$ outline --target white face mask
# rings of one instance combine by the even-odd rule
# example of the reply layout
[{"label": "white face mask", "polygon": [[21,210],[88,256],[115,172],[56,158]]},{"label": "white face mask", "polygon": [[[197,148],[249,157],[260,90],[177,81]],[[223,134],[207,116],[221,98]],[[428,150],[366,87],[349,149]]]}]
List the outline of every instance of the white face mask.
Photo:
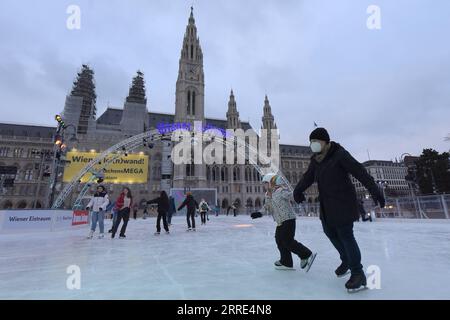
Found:
[{"label": "white face mask", "polygon": [[322,147],[320,143],[318,142],[311,142],[310,147],[313,153],[320,153],[322,149]]}]

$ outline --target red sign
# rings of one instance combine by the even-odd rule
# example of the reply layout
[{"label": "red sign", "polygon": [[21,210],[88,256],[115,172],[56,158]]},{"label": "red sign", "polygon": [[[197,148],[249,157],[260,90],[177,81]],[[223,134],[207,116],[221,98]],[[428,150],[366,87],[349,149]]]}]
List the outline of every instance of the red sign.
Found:
[{"label": "red sign", "polygon": [[72,226],[87,224],[88,224],[89,212],[85,210],[74,210],[73,213]]}]

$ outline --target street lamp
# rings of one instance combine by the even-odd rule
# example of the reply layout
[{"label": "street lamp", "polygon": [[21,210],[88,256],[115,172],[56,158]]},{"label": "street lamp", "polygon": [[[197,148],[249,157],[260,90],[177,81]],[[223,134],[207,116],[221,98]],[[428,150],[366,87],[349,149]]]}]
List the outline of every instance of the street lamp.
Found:
[{"label": "street lamp", "polygon": [[65,143],[65,136],[67,128],[73,128],[74,131],[68,141],[73,143],[78,141],[76,134],[77,129],[73,124],[66,125],[61,115],[56,115],[55,118],[58,124],[56,132],[54,139],[54,147],[53,154],[54,154],[52,171],[47,199],[48,199],[47,207],[49,208],[52,206],[54,198],[56,183],[59,173],[59,168],[61,165],[61,156],[63,156],[67,150],[67,146]]}]

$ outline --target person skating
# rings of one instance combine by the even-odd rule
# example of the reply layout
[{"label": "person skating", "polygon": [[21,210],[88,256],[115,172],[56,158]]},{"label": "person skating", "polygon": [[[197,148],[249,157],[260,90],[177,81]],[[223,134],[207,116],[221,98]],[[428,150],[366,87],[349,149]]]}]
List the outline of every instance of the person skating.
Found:
[{"label": "person skating", "polygon": [[114,238],[120,224],[121,220],[124,220],[121,228],[119,238],[126,238],[125,234],[128,222],[130,217],[130,213],[132,206],[133,202],[131,192],[129,188],[125,187],[119,196],[116,202],[117,218],[114,224],[112,232],[111,238]]},{"label": "person skating", "polygon": [[92,209],[91,218],[91,227],[90,232],[87,239],[92,239],[94,233],[96,228],[97,223],[98,221],[100,232],[98,238],[104,238],[104,217],[106,209],[109,203],[109,199],[108,195],[104,186],[101,185],[97,187],[97,190],[91,199],[86,208],[88,210]]},{"label": "person skating", "polygon": [[279,270],[295,270],[292,257],[292,253],[296,254],[300,259],[300,267],[308,272],[316,256],[310,249],[295,240],[296,219],[296,215],[291,203],[294,199],[291,191],[284,187],[281,176],[273,174],[266,174],[262,181],[266,190],[264,207],[268,213],[272,215],[274,220],[277,224],[275,235],[276,243],[280,253],[280,260],[275,262],[275,268]]},{"label": "person skating", "polygon": [[200,213],[201,219],[201,225],[206,224],[206,216],[208,211],[211,210],[211,209],[205,199],[202,198],[200,203],[199,206]]},{"label": "person skating", "polygon": [[357,203],[356,192],[349,175],[350,174],[362,183],[370,193],[374,201],[384,208],[385,200],[373,179],[361,164],[350,155],[342,146],[335,142],[331,142],[328,132],[323,128],[317,128],[310,135],[311,149],[314,154],[311,158],[309,167],[295,188],[294,193],[294,198],[297,203],[305,201],[304,191],[316,181],[318,185],[320,208],[320,217],[324,232],[339,253],[342,264],[335,270],[336,276],[341,277],[351,271],[351,276],[344,286],[350,291],[355,291],[364,288],[367,282],[361,262],[361,253],[353,233],[353,227],[354,221],[358,220],[359,215]]},{"label": "person skating", "polygon": [[171,195],[169,198],[169,204],[168,217],[167,222],[168,220],[168,225],[171,226],[172,217],[175,212],[176,212],[175,201],[173,197]]},{"label": "person skating", "polygon": [[155,235],[159,235],[161,231],[161,228],[160,223],[162,218],[163,222],[164,229],[168,235],[169,233],[169,229],[167,221],[167,214],[169,210],[170,204],[169,199],[166,192],[165,191],[161,191],[160,193],[160,197],[157,198],[146,202],[148,203],[146,204],[157,204],[158,206],[157,212],[158,212],[156,229],[157,228]]},{"label": "person skating", "polygon": [[[199,206],[197,202],[194,198],[191,192],[188,192],[185,199],[182,204],[178,207],[178,211],[182,210],[186,205],[187,209],[187,219],[188,231],[192,231],[191,230],[195,231],[195,213]],[[191,225],[191,220],[192,222],[192,228]]]},{"label": "person skating", "polygon": [[138,209],[138,205],[136,204],[134,204],[133,207],[133,217],[135,221],[137,218]]}]

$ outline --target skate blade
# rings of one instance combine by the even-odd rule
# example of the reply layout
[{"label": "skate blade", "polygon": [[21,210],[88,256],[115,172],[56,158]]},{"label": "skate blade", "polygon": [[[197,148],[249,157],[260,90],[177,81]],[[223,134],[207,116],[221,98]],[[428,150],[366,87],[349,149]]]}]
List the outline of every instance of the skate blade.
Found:
[{"label": "skate blade", "polygon": [[284,266],[275,266],[276,271],[277,270],[286,271],[295,271],[295,268],[291,268]]},{"label": "skate blade", "polygon": [[310,269],[317,255],[317,253],[314,253],[311,258],[310,258],[306,267],[305,273],[306,271],[307,273]]},{"label": "skate blade", "polygon": [[342,278],[351,273],[351,272],[349,269],[347,272],[341,275],[337,275],[338,278]]},{"label": "skate blade", "polygon": [[367,290],[369,288],[366,286],[361,286],[360,288],[354,289],[347,289],[347,292],[350,294],[356,293],[358,292]]}]

